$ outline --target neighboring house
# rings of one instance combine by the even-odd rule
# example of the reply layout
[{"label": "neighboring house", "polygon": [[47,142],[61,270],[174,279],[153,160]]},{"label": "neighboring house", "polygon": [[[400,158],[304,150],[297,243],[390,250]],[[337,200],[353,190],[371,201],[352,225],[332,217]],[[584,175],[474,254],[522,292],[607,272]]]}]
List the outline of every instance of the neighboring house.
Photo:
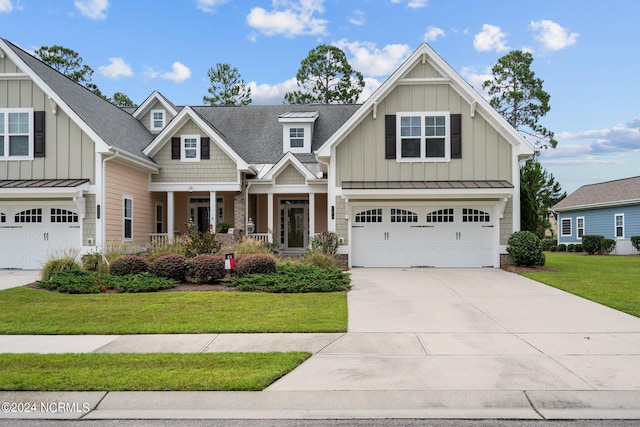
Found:
[{"label": "neighboring house", "polygon": [[170,239],[183,232],[189,219],[203,231],[223,221],[233,225],[236,238],[248,233],[258,239],[277,242],[283,252],[303,252],[315,234],[326,229],[338,233],[340,252],[348,256],[350,266],[389,267],[498,267],[509,235],[519,227],[519,161],[532,155],[534,149],[429,46],[423,43],[363,105],[288,105],[229,107],[176,106],[155,91],[137,108],[117,108],[5,40],[0,39],[0,268],[39,268],[52,251],[73,247],[84,251],[99,250],[110,241],[123,241],[142,246],[157,236]]},{"label": "neighboring house", "polygon": [[602,235],[607,238],[616,239],[616,247],[613,254],[637,254],[638,252],[631,243],[630,237],[640,235],[640,176],[587,185],[581,187],[554,206],[553,210],[558,214],[558,244],[582,243],[581,238],[584,234],[595,235]]}]

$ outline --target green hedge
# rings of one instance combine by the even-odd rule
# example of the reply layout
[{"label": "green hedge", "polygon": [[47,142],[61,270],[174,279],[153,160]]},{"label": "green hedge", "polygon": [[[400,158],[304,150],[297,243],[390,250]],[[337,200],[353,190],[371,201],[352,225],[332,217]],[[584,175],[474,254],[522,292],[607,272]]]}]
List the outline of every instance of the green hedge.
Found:
[{"label": "green hedge", "polygon": [[540,239],[535,234],[528,231],[521,231],[512,233],[508,240],[507,251],[511,260],[515,265],[522,266],[531,266],[544,265],[545,260]]}]

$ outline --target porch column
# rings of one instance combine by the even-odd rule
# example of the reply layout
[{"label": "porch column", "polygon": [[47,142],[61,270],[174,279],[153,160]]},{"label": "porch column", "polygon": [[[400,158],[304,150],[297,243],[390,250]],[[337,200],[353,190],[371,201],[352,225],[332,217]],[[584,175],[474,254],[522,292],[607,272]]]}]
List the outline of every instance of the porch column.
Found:
[{"label": "porch column", "polygon": [[270,243],[274,242],[273,241],[274,225],[274,217],[273,213],[274,203],[274,197],[273,193],[268,193],[267,195],[268,207],[268,228],[269,236],[268,238]]},{"label": "porch column", "polygon": [[308,196],[309,198],[308,210],[309,222],[309,227],[308,231],[309,237],[308,245],[310,248],[311,240],[315,235],[315,194],[310,192]]},{"label": "porch column", "polygon": [[175,213],[174,198],[174,192],[167,192],[167,233],[169,242],[173,242],[174,238],[175,219],[174,217]]},{"label": "porch column", "polygon": [[216,225],[217,219],[217,198],[216,194],[218,194],[214,191],[212,191],[211,190],[209,200],[210,198],[210,206],[209,213],[210,215],[209,222],[211,229],[212,232],[215,232],[217,224]]}]

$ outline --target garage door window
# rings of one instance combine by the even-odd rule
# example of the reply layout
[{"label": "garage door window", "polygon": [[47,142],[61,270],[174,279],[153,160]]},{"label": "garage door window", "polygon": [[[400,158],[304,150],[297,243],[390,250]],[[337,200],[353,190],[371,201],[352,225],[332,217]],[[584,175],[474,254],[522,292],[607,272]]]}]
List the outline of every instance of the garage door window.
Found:
[{"label": "garage door window", "polygon": [[454,212],[453,208],[449,208],[445,209],[442,209],[428,213],[426,217],[426,223],[445,223],[454,222]]},{"label": "garage door window", "polygon": [[463,214],[462,218],[463,222],[467,223],[486,222],[490,222],[490,215],[486,212],[476,209],[463,208]]},{"label": "garage door window", "polygon": [[4,213],[0,213],[0,223],[5,223],[6,221],[6,215]]},{"label": "garage door window", "polygon": [[407,210],[401,209],[397,209],[391,208],[391,223],[418,223],[418,215],[415,213]]},{"label": "garage door window", "polygon": [[51,208],[51,223],[78,223],[78,215],[70,211],[63,209],[57,209]]},{"label": "garage door window", "polygon": [[355,215],[355,223],[382,223],[382,209],[378,209],[372,209],[361,212]]},{"label": "garage door window", "polygon": [[15,223],[42,223],[42,208],[35,208],[20,212],[15,215]]}]

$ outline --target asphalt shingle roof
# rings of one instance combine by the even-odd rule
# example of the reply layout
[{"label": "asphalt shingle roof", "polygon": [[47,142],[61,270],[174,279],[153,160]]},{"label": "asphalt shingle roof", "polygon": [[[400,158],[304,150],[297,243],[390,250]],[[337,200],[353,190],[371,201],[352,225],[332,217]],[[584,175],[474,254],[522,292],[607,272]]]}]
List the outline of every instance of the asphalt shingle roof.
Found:
[{"label": "asphalt shingle roof", "polygon": [[610,181],[582,186],[554,206],[554,210],[593,205],[636,200],[640,203],[640,176]]}]

